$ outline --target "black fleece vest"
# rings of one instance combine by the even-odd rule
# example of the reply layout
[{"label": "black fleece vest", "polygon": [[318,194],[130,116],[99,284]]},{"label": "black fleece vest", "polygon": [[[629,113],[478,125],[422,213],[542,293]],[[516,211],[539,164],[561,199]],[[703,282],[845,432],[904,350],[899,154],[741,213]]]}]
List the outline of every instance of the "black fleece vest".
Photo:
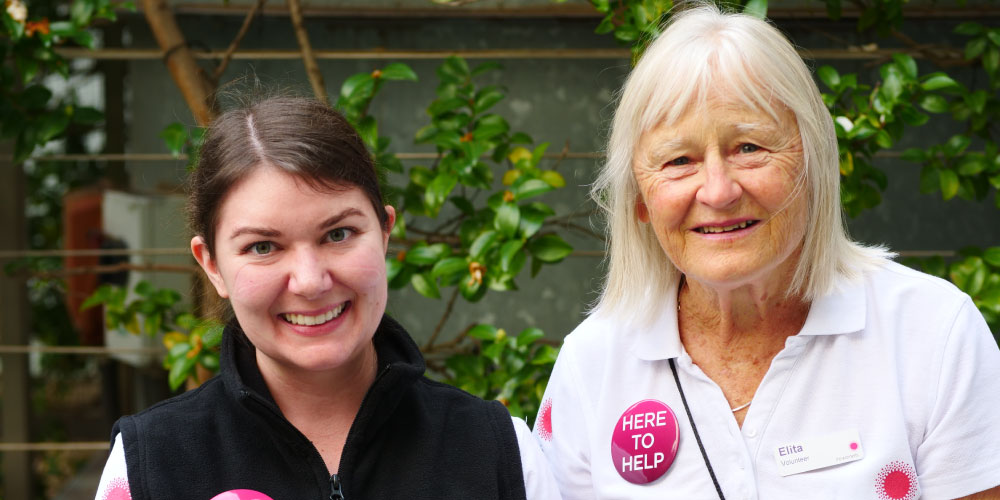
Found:
[{"label": "black fleece vest", "polygon": [[256,490],[278,500],[324,500],[338,497],[333,492],[338,486],[345,500],[392,499],[500,499],[525,500],[525,490],[517,441],[509,414],[498,401],[486,402],[458,389],[423,378],[424,361],[412,339],[395,321],[385,315],[373,339],[380,364],[376,378],[368,391],[347,437],[337,476],[331,476],[314,445],[284,417],[271,396],[257,368],[253,349],[235,322],[225,329],[221,373],[197,389],[160,403],[136,415],[123,417],[116,423],[112,435],[122,432],[132,499],[137,500],[208,500],[222,492],[238,489]]}]

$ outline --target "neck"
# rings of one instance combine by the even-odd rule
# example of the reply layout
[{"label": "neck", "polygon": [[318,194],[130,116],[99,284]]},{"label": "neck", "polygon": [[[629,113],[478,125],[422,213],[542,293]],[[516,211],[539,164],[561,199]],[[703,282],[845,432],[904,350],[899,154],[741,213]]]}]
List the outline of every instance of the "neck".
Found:
[{"label": "neck", "polygon": [[325,372],[307,372],[290,368],[261,357],[258,352],[257,362],[265,382],[275,401],[287,419],[302,430],[303,424],[307,422],[318,423],[347,422],[348,427],[353,420],[367,391],[375,379],[377,368],[377,363],[374,345],[370,344],[349,362],[333,371]]},{"label": "neck", "polygon": [[678,294],[679,319],[681,323],[682,340],[687,344],[686,336],[697,335],[700,341],[709,341],[728,348],[734,344],[759,344],[763,338],[785,337],[796,334],[804,322],[809,310],[809,303],[799,294],[789,294],[788,286],[795,266],[783,266],[792,268],[774,272],[771,279],[763,280],[727,287],[683,278]]}]

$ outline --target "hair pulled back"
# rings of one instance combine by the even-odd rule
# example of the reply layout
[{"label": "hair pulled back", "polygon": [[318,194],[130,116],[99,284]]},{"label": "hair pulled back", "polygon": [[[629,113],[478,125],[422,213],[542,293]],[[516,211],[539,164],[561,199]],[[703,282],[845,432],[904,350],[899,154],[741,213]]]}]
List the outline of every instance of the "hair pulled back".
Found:
[{"label": "hair pulled back", "polygon": [[[188,178],[188,217],[191,230],[204,239],[210,253],[214,253],[215,236],[220,208],[230,190],[240,181],[259,168],[274,168],[299,178],[312,188],[332,192],[358,186],[368,197],[383,228],[387,230],[388,216],[384,206],[374,161],[359,135],[341,114],[318,100],[298,97],[270,97],[242,107],[224,112],[207,129],[195,171]],[[274,207],[275,210],[295,210],[295,207]]]}]

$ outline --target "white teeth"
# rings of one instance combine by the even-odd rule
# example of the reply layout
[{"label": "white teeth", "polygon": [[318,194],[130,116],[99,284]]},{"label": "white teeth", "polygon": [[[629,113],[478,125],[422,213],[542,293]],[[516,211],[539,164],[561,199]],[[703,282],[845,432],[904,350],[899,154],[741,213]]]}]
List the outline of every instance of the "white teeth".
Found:
[{"label": "white teeth", "polygon": [[722,227],[711,227],[707,226],[698,228],[697,230],[704,234],[720,233],[734,230],[746,228],[755,222],[748,220],[733,225]]},{"label": "white teeth", "polygon": [[343,311],[347,303],[346,302],[323,314],[313,316],[309,316],[298,314],[282,314],[283,318],[290,323],[296,325],[313,326],[323,324],[339,316]]}]

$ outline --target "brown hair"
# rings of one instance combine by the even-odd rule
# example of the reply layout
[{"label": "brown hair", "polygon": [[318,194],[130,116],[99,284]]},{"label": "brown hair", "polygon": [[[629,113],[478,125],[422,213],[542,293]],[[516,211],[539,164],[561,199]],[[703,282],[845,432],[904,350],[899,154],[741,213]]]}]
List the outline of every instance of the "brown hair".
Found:
[{"label": "brown hair", "polygon": [[219,210],[228,192],[235,184],[258,168],[269,167],[296,176],[313,188],[334,191],[356,186],[368,197],[384,230],[388,229],[388,215],[385,209],[374,162],[359,135],[341,114],[318,100],[298,97],[273,97],[223,113],[211,125],[206,132],[197,165],[188,182],[188,218],[192,233],[203,237],[210,253],[214,253],[214,242]]}]

